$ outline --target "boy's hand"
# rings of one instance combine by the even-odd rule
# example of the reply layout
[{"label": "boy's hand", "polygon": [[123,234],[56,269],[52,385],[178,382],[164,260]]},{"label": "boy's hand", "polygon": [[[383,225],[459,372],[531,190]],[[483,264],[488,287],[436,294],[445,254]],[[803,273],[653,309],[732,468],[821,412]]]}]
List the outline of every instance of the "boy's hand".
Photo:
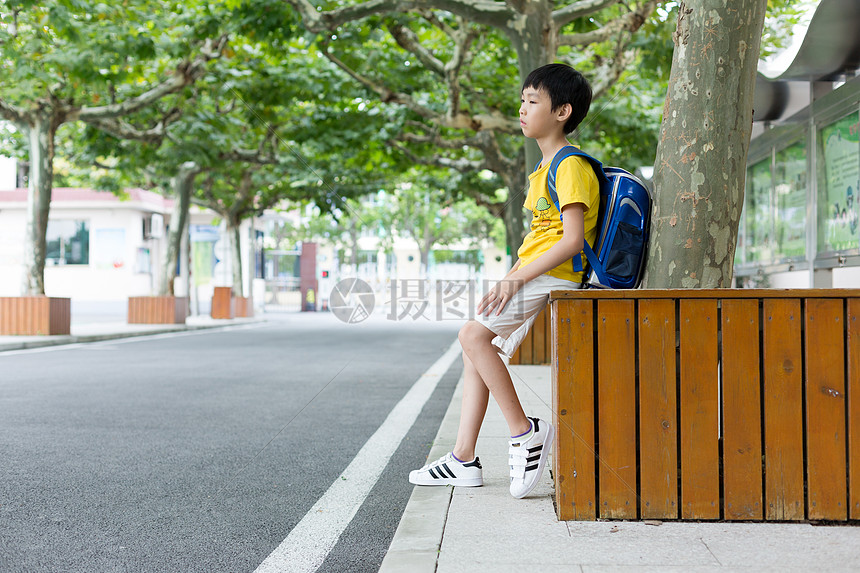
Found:
[{"label": "boy's hand", "polygon": [[478,305],[477,310],[478,314],[483,314],[488,317],[495,310],[496,315],[500,314],[507,304],[522,287],[526,281],[516,278],[507,278],[498,282],[481,300]]}]

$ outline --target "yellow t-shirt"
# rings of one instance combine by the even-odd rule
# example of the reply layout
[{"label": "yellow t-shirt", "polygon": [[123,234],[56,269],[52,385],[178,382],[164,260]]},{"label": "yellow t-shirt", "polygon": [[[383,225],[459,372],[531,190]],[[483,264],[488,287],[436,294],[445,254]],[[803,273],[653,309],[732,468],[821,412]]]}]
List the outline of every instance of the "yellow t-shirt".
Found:
[{"label": "yellow t-shirt", "polygon": [[[532,262],[552,247],[564,234],[560,215],[549,195],[547,184],[549,164],[543,166],[529,176],[529,188],[524,206],[532,212],[531,230],[524,239],[518,253],[522,267]],[[575,156],[563,160],[556,171],[556,190],[559,201],[559,210],[568,204],[579,203],[583,204],[585,238],[593,248],[596,238],[599,207],[599,184],[590,163],[586,159]],[[582,283],[583,272],[574,272],[572,260],[568,260],[545,274],[558,278]],[[586,256],[582,253],[583,268],[586,263]]]}]

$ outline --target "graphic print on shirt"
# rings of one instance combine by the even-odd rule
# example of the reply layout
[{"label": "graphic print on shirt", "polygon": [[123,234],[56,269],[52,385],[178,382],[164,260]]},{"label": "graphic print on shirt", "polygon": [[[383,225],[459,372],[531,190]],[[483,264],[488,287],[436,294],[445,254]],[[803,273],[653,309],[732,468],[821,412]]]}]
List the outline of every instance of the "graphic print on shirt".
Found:
[{"label": "graphic print on shirt", "polygon": [[534,218],[538,221],[537,224],[536,230],[546,231],[551,226],[551,219],[550,210],[552,206],[546,198],[540,197],[536,205],[536,209],[533,213]]}]

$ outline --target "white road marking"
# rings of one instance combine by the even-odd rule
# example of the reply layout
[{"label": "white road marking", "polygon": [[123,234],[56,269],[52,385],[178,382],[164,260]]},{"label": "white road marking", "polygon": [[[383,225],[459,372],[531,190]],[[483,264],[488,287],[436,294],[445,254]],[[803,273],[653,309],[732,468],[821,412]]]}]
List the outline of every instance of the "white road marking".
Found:
[{"label": "white road marking", "polygon": [[455,341],[442,357],[423,374],[395,407],[375,433],[371,436],[341,475],[292,530],[279,546],[264,560],[254,573],[312,573],[319,568],[374,486],[394,453],[411,428],[442,377],[461,352],[459,341]]}]

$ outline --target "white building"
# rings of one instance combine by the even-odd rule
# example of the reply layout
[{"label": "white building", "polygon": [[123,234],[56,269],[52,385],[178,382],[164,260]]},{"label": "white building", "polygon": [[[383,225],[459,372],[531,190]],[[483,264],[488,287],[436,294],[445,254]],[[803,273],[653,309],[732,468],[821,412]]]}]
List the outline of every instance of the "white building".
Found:
[{"label": "white building", "polygon": [[[124,301],[130,296],[144,296],[156,293],[162,272],[173,201],[155,193],[140,189],[128,189],[123,197],[107,192],[88,189],[54,188],[47,235],[47,257],[45,273],[45,289],[48,296],[69,297],[77,301]],[[213,225],[215,213],[192,206],[190,225],[192,269],[192,308],[197,300],[204,302],[205,311],[215,286],[232,286],[231,259],[232,251],[227,247],[222,223]],[[27,189],[0,189],[0,296],[19,296],[24,282],[25,263],[24,241],[27,217]],[[250,254],[243,261],[244,292],[248,294],[252,276],[256,275],[255,260],[251,255],[251,225],[247,221],[241,230],[242,252]],[[182,278],[178,278],[175,287],[177,294],[187,294]]]}]

